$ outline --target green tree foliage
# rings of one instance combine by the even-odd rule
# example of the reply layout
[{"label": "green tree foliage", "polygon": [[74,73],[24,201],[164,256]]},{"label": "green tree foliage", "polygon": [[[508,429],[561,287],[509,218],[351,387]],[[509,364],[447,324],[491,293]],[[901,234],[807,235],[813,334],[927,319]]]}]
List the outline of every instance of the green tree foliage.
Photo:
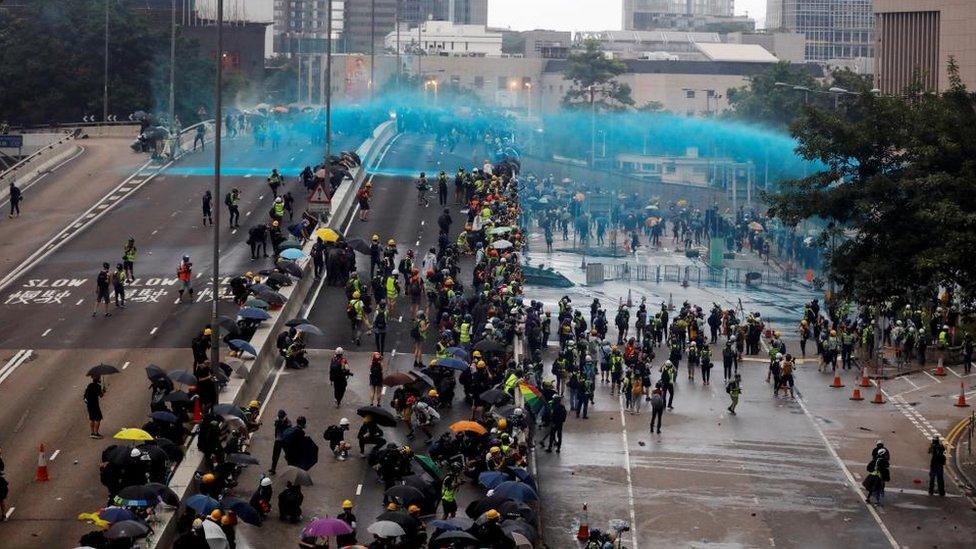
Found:
[{"label": "green tree foliage", "polygon": [[617,82],[616,77],[626,72],[627,68],[623,62],[606,57],[596,40],[586,40],[581,51],[574,52],[568,56],[568,65],[564,73],[565,78],[573,83],[561,102],[565,108],[589,107],[592,102],[602,109],[617,110],[632,107],[634,103],[629,85]]},{"label": "green tree foliage", "polygon": [[899,96],[878,95],[862,84],[856,95],[839,96],[836,108],[808,105],[791,129],[799,144],[798,153],[806,159],[821,162],[823,169],[805,178],[780,182],[778,191],[767,195],[772,213],[792,225],[805,218],[818,217],[830,223],[821,240],[826,243],[830,233],[843,234],[828,257],[829,276],[839,284],[842,296],[867,304],[900,299],[917,302],[934,298],[937,287],[960,288],[966,296],[976,296],[976,264],[971,257],[976,241],[976,100],[961,82],[953,62],[949,68],[951,84],[943,94],[923,93],[917,85]]}]

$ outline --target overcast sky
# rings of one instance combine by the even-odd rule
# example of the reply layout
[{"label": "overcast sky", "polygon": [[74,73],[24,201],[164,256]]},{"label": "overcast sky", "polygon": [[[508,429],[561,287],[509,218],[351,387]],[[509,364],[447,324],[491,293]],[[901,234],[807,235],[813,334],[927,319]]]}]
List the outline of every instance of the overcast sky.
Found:
[{"label": "overcast sky", "polygon": [[[518,30],[541,28],[560,30],[612,30],[621,28],[622,18],[622,0],[489,0],[489,25],[499,27],[508,27]],[[748,14],[758,21],[760,27],[764,26],[766,0],[735,0],[736,14]],[[245,3],[250,20],[272,21],[273,0],[249,0]]]}]

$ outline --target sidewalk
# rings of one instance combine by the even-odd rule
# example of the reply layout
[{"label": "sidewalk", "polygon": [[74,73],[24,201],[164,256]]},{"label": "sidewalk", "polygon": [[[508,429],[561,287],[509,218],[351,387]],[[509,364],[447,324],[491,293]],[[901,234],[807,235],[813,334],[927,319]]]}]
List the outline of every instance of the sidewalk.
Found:
[{"label": "sidewalk", "polygon": [[[976,454],[973,450],[974,426],[972,420],[974,416],[970,415],[970,421],[960,428],[958,432],[952,432],[949,436],[950,440],[955,446],[955,453],[954,468],[961,478],[967,485],[970,495],[976,494]],[[953,435],[958,438],[953,442],[952,439]],[[970,414],[976,414],[975,411]]]}]

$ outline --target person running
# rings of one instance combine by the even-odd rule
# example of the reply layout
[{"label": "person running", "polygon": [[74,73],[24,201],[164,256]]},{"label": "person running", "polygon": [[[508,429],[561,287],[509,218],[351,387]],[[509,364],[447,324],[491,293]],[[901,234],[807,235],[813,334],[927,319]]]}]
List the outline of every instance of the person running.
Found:
[{"label": "person running", "polygon": [[203,226],[213,225],[212,212],[212,208],[213,196],[211,191],[207,190],[202,197],[202,206]]},{"label": "person running", "polygon": [[100,408],[100,400],[105,394],[105,388],[101,385],[99,376],[92,376],[91,381],[86,387],[83,395],[83,399],[86,405],[88,418],[90,425],[90,439],[102,439],[103,437],[100,433],[100,424],[103,418],[102,412]]},{"label": "person running", "polygon": [[16,186],[14,182],[10,182],[9,188],[10,213],[7,218],[19,217],[20,213],[20,207],[19,205],[23,199],[22,191]]},{"label": "person running", "polygon": [[192,302],[194,290],[191,285],[192,277],[192,264],[188,255],[184,255],[178,266],[177,274],[180,285],[178,292],[179,294],[179,301],[183,302],[184,293],[188,291],[190,300]]},{"label": "person running", "polygon": [[113,288],[114,293],[115,305],[118,308],[125,308],[125,284],[127,280],[125,271],[122,263],[117,264],[117,269],[112,278]]},{"label": "person running", "polygon": [[104,317],[110,317],[111,313],[107,310],[110,302],[110,289],[112,277],[109,263],[105,262],[102,266],[102,269],[96,277],[96,299],[94,309],[92,313],[92,317],[96,317],[100,303],[104,305]]},{"label": "person running", "polygon": [[738,404],[741,393],[741,374],[736,373],[733,379],[726,384],[726,392],[730,395],[731,403],[727,409],[732,415],[736,415],[735,410]]},{"label": "person running", "polygon": [[236,188],[235,188],[225,195],[225,204],[228,208],[229,214],[229,224],[230,228],[239,228],[239,220],[240,214],[239,210],[240,196],[240,191]]},{"label": "person running", "polygon": [[136,258],[137,250],[134,238],[130,237],[124,247],[122,255],[125,277],[125,281],[130,283],[135,280],[134,273],[134,263]]},{"label": "person running", "polygon": [[284,181],[283,178],[278,171],[277,168],[274,168],[271,173],[269,177],[267,178],[267,182],[273,194],[273,198],[278,198],[279,194],[279,190]]}]

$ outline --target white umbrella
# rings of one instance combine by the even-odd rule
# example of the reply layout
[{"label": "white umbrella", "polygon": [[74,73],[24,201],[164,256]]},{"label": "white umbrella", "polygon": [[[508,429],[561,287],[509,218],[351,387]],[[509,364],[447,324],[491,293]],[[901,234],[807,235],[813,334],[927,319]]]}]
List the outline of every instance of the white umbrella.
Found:
[{"label": "white umbrella", "polygon": [[228,549],[229,545],[226,536],[220,526],[216,523],[210,520],[205,520],[203,526],[204,534],[210,549]]},{"label": "white umbrella", "polygon": [[379,521],[374,523],[367,528],[368,532],[382,538],[388,538],[397,537],[405,535],[404,529],[397,523],[390,521]]},{"label": "white umbrella", "polygon": [[496,241],[491,244],[492,247],[499,250],[504,249],[510,248],[514,245],[510,241],[502,239]]}]

